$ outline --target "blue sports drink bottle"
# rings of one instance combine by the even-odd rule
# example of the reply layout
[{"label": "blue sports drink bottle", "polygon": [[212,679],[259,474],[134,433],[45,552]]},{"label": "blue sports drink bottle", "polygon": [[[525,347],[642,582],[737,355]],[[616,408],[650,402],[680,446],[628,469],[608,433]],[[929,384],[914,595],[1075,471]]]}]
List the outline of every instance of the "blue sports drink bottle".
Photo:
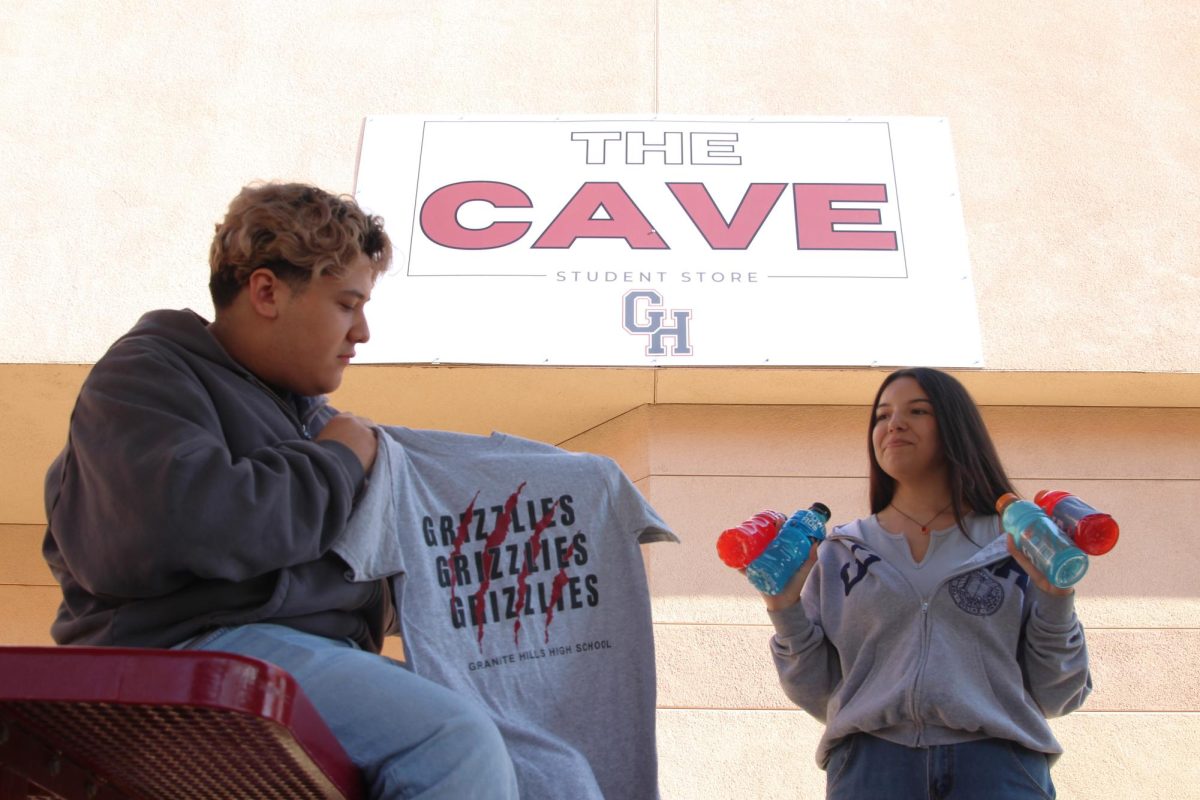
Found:
[{"label": "blue sports drink bottle", "polygon": [[810,508],[797,511],[787,521],[764,551],[746,567],[745,574],[750,581],[759,591],[772,595],[778,595],[787,583],[808,559],[813,543],[825,539],[825,524],[831,517],[830,508],[817,501]]},{"label": "blue sports drink bottle", "polygon": [[1068,588],[1080,580],[1088,570],[1088,557],[1083,551],[1068,540],[1056,524],[1033,502],[1019,499],[1013,493],[1005,493],[996,502],[996,509],[1000,513],[1002,526],[1022,551],[1055,587]]}]

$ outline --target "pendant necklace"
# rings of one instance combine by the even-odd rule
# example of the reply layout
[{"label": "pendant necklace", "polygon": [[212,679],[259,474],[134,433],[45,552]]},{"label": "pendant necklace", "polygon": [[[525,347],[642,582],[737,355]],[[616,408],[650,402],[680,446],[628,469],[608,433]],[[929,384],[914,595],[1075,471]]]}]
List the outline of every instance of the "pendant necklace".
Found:
[{"label": "pendant necklace", "polygon": [[921,533],[925,534],[929,534],[929,524],[938,518],[953,505],[953,500],[934,515],[926,522],[922,523],[901,510],[893,502],[890,506],[903,516],[919,526]]}]

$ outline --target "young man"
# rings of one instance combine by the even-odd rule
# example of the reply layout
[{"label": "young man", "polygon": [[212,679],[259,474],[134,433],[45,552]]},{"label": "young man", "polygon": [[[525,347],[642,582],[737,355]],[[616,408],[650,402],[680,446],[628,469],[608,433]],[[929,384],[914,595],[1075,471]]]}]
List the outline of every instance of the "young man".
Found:
[{"label": "young man", "polygon": [[339,387],[346,366],[370,335],[364,311],[377,276],[389,266],[392,247],[379,218],[367,215],[350,199],[295,183],[246,187],[233,201],[212,242],[210,287],[216,312],[212,324],[190,311],[150,311],[98,361],[80,391],[65,448],[47,472],[45,556],[64,593],[52,634],[60,644],[198,648],[242,653],[274,663],[292,673],[364,774],[372,797],[516,798],[512,761],[484,709],[378,655],[384,634],[396,626],[388,582],[350,583],[345,563],[329,549],[345,527],[377,449],[370,421],[329,408],[322,395]]}]

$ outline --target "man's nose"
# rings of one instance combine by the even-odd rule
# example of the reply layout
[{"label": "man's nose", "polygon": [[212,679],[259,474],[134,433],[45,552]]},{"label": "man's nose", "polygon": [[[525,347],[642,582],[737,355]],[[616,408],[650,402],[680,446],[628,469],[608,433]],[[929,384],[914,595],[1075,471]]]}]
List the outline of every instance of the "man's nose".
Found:
[{"label": "man's nose", "polygon": [[356,343],[364,343],[368,341],[370,337],[370,329],[365,315],[361,315],[359,319],[352,328],[350,332],[350,338]]}]

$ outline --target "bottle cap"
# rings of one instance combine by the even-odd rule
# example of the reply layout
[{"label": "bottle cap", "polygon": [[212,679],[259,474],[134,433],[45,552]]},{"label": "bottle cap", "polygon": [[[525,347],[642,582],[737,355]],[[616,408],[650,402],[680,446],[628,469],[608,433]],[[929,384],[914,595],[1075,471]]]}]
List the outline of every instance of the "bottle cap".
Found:
[{"label": "bottle cap", "polygon": [[997,500],[995,506],[998,513],[1003,513],[1004,509],[1013,502],[1017,501],[1019,498],[1014,493],[1003,493]]},{"label": "bottle cap", "polygon": [[811,510],[824,517],[827,522],[831,517],[830,509],[824,504],[819,502],[815,502],[811,504],[810,509]]}]

